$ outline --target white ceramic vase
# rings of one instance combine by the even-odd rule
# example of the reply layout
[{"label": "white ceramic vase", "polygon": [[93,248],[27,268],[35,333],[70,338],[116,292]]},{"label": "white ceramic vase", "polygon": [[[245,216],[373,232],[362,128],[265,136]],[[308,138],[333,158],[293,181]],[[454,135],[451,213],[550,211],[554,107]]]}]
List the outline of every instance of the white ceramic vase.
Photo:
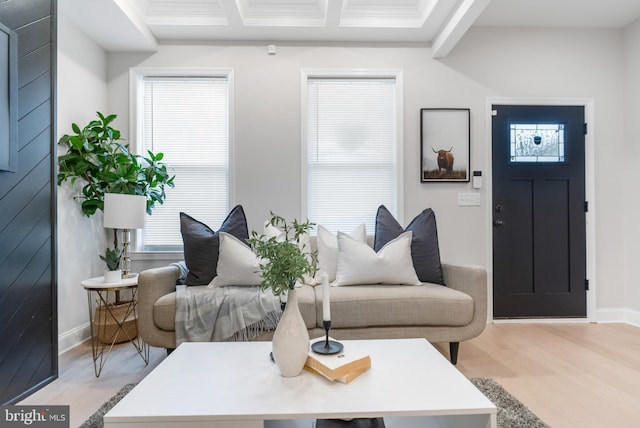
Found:
[{"label": "white ceramic vase", "polygon": [[104,282],[107,283],[116,283],[121,281],[122,279],[122,271],[120,270],[111,271],[109,270],[105,270],[104,273]]},{"label": "white ceramic vase", "polygon": [[273,336],[272,343],[272,351],[274,360],[280,372],[283,377],[295,377],[301,373],[305,364],[310,347],[310,340],[308,332],[298,306],[297,289],[288,290],[287,301],[284,311]]}]

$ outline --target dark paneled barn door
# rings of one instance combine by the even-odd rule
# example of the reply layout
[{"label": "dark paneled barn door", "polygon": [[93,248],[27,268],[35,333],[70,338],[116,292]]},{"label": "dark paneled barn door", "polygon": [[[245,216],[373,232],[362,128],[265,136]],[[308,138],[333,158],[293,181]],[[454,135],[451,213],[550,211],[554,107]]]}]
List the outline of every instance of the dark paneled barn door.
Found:
[{"label": "dark paneled barn door", "polygon": [[17,34],[18,45],[17,162],[13,172],[0,171],[0,404],[14,403],[57,377],[57,319],[55,249],[55,126],[55,0],[0,0],[0,23]]}]

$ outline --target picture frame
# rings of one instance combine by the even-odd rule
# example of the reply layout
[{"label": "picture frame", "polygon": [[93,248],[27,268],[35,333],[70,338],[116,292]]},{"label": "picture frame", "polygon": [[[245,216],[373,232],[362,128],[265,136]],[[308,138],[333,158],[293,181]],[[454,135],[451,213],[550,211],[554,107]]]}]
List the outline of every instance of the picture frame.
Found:
[{"label": "picture frame", "polygon": [[470,182],[470,108],[421,108],[420,113],[420,131],[421,135],[420,156],[420,182]]},{"label": "picture frame", "polygon": [[18,148],[17,128],[18,122],[17,104],[18,90],[18,52],[17,34],[4,25],[0,23],[0,171],[17,172]]}]

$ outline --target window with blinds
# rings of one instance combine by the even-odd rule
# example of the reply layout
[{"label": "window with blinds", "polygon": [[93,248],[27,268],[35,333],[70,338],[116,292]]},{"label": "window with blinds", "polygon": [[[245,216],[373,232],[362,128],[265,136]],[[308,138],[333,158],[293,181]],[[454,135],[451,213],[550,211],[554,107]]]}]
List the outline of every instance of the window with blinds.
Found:
[{"label": "window with blinds", "polygon": [[220,225],[229,212],[229,84],[227,77],[183,77],[177,76],[163,77],[145,76],[141,79],[142,89],[140,93],[143,99],[139,106],[143,111],[138,111],[142,154],[149,150],[164,153],[164,161],[175,175],[175,189],[168,188],[165,204],[157,206],[146,220],[145,227],[138,235],[137,250],[142,251],[174,251],[182,249],[182,239],[180,231],[179,212],[184,212],[215,229]]},{"label": "window with blinds", "polygon": [[376,210],[383,203],[393,214],[397,215],[399,189],[398,184],[398,139],[396,78],[322,78],[308,77],[307,83],[306,128],[306,169],[307,193],[306,197],[307,217],[314,222],[325,227],[334,233],[339,230],[349,232],[362,223],[366,224],[368,234],[373,234]]}]

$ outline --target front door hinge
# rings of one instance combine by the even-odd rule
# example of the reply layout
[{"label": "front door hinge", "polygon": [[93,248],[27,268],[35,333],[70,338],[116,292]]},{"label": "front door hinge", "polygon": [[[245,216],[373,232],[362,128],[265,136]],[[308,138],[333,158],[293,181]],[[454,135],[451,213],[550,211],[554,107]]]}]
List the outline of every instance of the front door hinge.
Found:
[{"label": "front door hinge", "polygon": [[588,125],[589,124],[585,123],[583,125],[583,131],[584,135],[587,135],[588,129]]},{"label": "front door hinge", "polygon": [[585,290],[588,291],[589,291],[589,279],[585,279]]},{"label": "front door hinge", "polygon": [[584,201],[584,212],[588,212],[589,210],[589,203],[588,201]]}]

